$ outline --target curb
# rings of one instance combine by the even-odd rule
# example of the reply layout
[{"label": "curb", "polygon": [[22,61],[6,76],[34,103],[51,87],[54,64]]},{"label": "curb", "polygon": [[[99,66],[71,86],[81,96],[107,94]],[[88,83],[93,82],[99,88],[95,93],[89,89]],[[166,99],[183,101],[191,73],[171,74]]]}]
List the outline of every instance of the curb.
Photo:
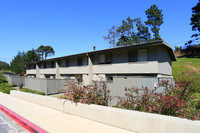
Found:
[{"label": "curb", "polygon": [[8,116],[19,124],[24,128],[30,132],[33,133],[48,133],[48,132],[41,128],[29,121],[19,115],[12,111],[0,104],[0,110],[6,114]]}]

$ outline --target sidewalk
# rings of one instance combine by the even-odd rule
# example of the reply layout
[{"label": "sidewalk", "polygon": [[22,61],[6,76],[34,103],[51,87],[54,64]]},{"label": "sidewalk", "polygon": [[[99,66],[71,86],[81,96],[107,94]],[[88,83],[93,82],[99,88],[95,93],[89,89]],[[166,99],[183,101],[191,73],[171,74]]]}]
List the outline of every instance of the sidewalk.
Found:
[{"label": "sidewalk", "polygon": [[24,118],[40,127],[49,132],[54,133],[133,133],[133,132],[122,129],[104,124],[86,119],[72,115],[63,113],[40,105],[25,101],[0,92],[0,104],[11,110]]}]

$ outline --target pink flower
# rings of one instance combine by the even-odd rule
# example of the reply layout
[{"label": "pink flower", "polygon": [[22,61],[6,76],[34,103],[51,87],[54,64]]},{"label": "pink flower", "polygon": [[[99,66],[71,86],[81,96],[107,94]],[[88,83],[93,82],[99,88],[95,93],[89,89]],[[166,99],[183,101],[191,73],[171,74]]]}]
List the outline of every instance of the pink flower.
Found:
[{"label": "pink flower", "polygon": [[110,90],[108,88],[107,93],[110,93]]}]

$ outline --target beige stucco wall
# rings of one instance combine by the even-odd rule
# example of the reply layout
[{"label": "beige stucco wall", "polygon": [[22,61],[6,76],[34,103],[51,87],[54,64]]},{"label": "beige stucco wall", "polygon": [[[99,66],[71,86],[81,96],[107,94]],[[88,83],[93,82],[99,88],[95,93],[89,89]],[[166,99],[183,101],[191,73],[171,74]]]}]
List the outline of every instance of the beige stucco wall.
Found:
[{"label": "beige stucco wall", "polygon": [[73,66],[75,67],[70,67],[60,68],[60,74],[88,74],[89,72],[89,67],[87,66]]},{"label": "beige stucco wall", "polygon": [[111,107],[107,107],[98,105],[94,105],[92,104],[90,105],[78,103],[77,104],[72,102],[68,100],[62,100],[55,98],[47,96],[43,96],[17,91],[15,91],[11,90],[11,96],[15,97],[32,102],[38,104],[57,110],[61,111],[65,113],[85,118],[99,122],[128,130],[133,131],[137,133],[199,133],[200,129],[200,121],[194,121],[171,116],[161,115],[136,111],[121,109]]},{"label": "beige stucco wall", "polygon": [[127,63],[111,64],[106,64],[94,65],[93,68],[93,73],[96,74],[104,73],[109,74],[137,74],[141,73],[146,74],[154,73],[158,73],[158,62],[156,61],[153,61],[149,62],[135,62]]},{"label": "beige stucco wall", "polygon": [[40,74],[56,74],[56,68],[47,68],[45,69],[40,69]]},{"label": "beige stucco wall", "polygon": [[172,75],[172,66],[170,57],[168,52],[165,48],[161,47],[159,47],[158,52],[158,57],[157,55],[158,59],[158,72],[161,74]]},{"label": "beige stucco wall", "polygon": [[36,69],[28,69],[30,70],[26,70],[26,74],[36,74]]}]

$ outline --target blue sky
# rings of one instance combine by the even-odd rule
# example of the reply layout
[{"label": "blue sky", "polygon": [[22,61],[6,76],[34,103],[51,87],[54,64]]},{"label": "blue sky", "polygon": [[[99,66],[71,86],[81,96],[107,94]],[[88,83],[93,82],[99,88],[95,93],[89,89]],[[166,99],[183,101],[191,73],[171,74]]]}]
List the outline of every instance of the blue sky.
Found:
[{"label": "blue sky", "polygon": [[55,57],[57,57],[79,53],[84,52],[91,51],[94,44],[97,50],[108,48],[111,46],[103,40],[103,35],[107,35],[108,31],[113,25],[120,26],[122,21],[128,17],[131,17],[132,19],[140,17],[143,21],[147,20],[145,12],[151,5],[156,4],[163,11],[164,17],[164,22],[161,27],[160,34],[163,39],[173,47],[176,45],[180,46],[190,39],[190,37],[193,33],[190,24],[190,19],[192,12],[191,8],[197,4],[198,0],[70,0],[72,1],[64,0],[0,0],[0,60],[10,63],[15,55],[20,51],[26,51],[37,48],[41,45],[51,45],[55,51]]}]

